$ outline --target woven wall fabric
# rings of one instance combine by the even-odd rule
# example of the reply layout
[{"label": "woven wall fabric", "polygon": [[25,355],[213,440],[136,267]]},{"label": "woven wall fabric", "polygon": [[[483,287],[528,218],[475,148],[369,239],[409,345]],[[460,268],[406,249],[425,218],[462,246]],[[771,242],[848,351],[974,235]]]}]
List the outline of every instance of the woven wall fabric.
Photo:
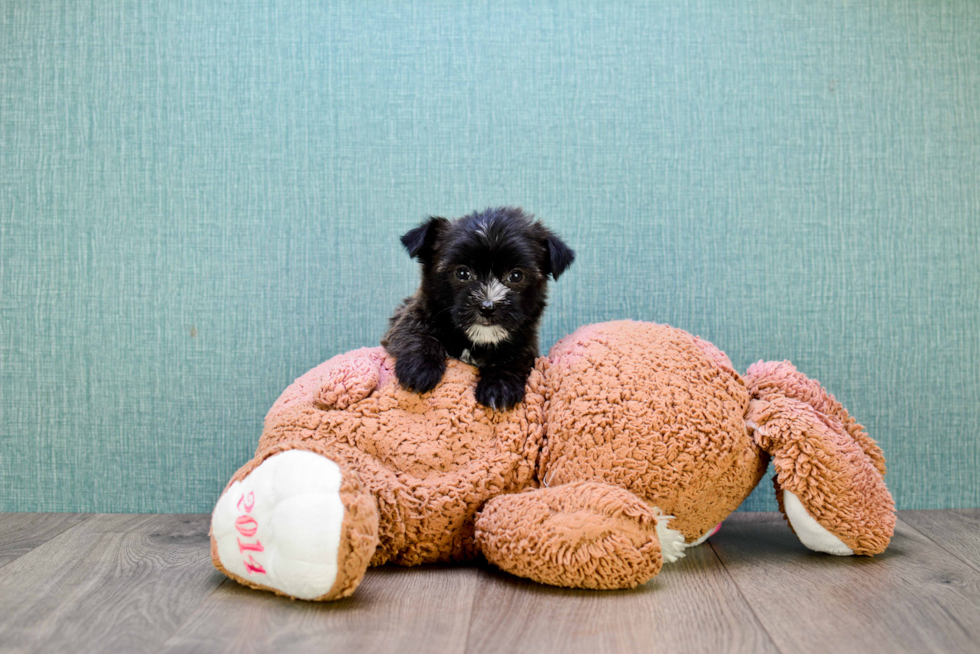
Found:
[{"label": "woven wall fabric", "polygon": [[[722,0],[637,2],[281,2],[11,0],[0,12],[0,511],[209,511],[230,475],[254,452],[265,411],[291,380],[339,351],[377,343],[398,300],[413,291],[417,273],[397,237],[428,214],[455,216],[496,204],[520,204],[560,232],[579,254],[575,264],[554,287],[542,332],[543,348],[583,323],[620,318],[651,320],[687,329],[717,344],[741,371],[758,359],[788,359],[829,388],[881,443],[889,462],[888,481],[900,508],[977,507],[980,503],[980,16],[973,2]],[[774,508],[766,483],[742,507]]]}]

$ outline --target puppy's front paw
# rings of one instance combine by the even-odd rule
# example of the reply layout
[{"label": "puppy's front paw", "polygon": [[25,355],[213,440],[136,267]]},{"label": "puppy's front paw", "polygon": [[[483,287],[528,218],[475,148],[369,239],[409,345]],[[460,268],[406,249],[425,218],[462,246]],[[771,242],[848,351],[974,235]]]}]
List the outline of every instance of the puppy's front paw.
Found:
[{"label": "puppy's front paw", "polygon": [[446,367],[445,358],[414,356],[402,356],[396,360],[395,371],[396,378],[405,389],[419,393],[424,393],[433,389],[443,377]]},{"label": "puppy's front paw", "polygon": [[488,376],[481,376],[475,392],[476,402],[495,410],[508,410],[524,399],[525,392],[525,384],[522,378],[511,376],[502,377]]}]

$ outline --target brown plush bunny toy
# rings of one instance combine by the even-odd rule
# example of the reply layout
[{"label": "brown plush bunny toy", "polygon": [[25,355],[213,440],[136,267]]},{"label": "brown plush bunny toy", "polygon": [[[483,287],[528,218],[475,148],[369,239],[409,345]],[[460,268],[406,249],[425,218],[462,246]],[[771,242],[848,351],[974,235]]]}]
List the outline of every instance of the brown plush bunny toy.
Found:
[{"label": "brown plush bunny toy", "polygon": [[894,505],[884,482],[885,464],[879,448],[831,395],[788,363],[757,363],[742,378],[719,349],[684,331],[653,323],[621,321],[585,326],[558,342],[529,376],[525,400],[511,410],[499,413],[475,403],[476,368],[452,360],[440,385],[422,396],[402,389],[393,375],[394,360],[381,348],[366,348],[337,356],[297,379],[270,409],[256,455],[235,474],[218,501],[212,520],[212,556],[216,568],[245,585],[301,599],[332,600],[352,594],[370,565],[469,560],[480,555],[506,571],[552,585],[601,589],[633,587],[646,581],[690,547],[702,543],[757,485],[772,457],[778,504],[804,546],[837,555],[876,554],[885,550],[895,527]]}]

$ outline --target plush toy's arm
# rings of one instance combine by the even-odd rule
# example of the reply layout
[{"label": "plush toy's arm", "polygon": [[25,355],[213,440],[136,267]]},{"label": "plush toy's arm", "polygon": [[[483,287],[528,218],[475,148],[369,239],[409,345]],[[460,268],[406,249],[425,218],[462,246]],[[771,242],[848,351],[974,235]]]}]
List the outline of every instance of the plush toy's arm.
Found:
[{"label": "plush toy's arm", "polygon": [[598,589],[630,588],[647,581],[658,573],[664,560],[671,561],[683,556],[684,536],[667,526],[670,516],[661,515],[632,493],[622,488],[597,481],[581,481],[548,488],[541,488],[494,498],[483,508],[476,521],[476,542],[488,561],[513,574],[556,586]]},{"label": "plush toy's arm", "polygon": [[379,348],[366,348],[345,355],[328,368],[319,382],[315,398],[317,404],[326,409],[346,409],[351,405],[365,398],[381,385],[384,360],[383,351],[379,352]]},{"label": "plush toy's arm", "polygon": [[265,422],[267,429],[276,422],[281,414],[299,405],[313,405],[322,410],[344,409],[365,398],[382,385],[391,375],[390,367],[392,362],[382,347],[359,349],[336,356],[314,368],[294,381],[281,395],[267,414]]},{"label": "plush toy's arm", "polygon": [[872,555],[884,551],[893,535],[895,522],[894,503],[884,481],[885,463],[881,451],[840,404],[815,381],[808,379],[787,362],[760,362],[751,366],[744,377],[752,397],[746,419],[758,445],[772,456],[776,473],[774,483],[780,508],[803,543],[811,549],[841,555],[859,554]]}]

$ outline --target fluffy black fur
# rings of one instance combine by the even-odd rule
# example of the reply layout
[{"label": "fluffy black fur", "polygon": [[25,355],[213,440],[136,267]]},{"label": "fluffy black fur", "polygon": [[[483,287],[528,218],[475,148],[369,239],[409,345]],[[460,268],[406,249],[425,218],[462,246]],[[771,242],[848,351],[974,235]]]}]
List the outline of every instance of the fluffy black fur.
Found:
[{"label": "fluffy black fur", "polygon": [[481,375],[475,393],[478,402],[497,410],[507,410],[523,399],[526,381],[538,352],[538,325],[546,304],[548,275],[556,280],[574,260],[574,252],[556,235],[519,208],[503,207],[475,213],[452,221],[435,216],[403,235],[400,241],[421,266],[421,285],[414,295],[404,300],[390,319],[390,327],[382,343],[396,360],[395,375],[404,388],[422,393],[435,387],[445,372],[447,355],[476,365]]}]

